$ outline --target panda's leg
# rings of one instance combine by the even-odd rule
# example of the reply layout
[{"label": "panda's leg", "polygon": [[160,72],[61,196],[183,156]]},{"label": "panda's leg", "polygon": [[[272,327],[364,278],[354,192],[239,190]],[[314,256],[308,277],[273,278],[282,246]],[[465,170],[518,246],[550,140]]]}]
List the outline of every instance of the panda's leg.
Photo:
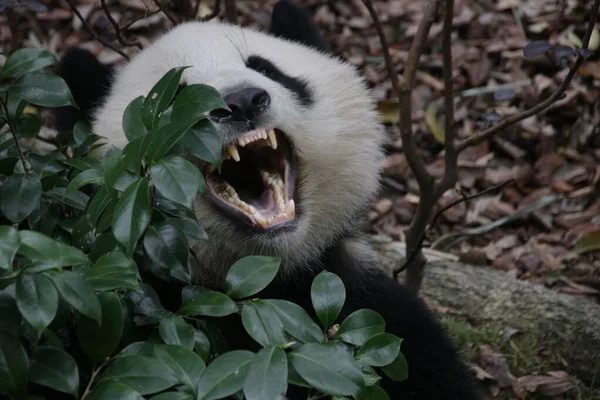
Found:
[{"label": "panda's leg", "polygon": [[386,322],[386,331],[403,339],[401,350],[408,361],[408,380],[397,383],[390,380],[383,374],[382,386],[393,399],[471,400],[477,398],[472,380],[450,341],[422,300],[407,288],[397,282],[375,266],[370,249],[358,240],[348,239],[329,251],[324,264],[328,270],[340,276],[346,287],[346,302],[340,318],[345,318],[353,311],[363,308],[371,309],[381,314]]}]

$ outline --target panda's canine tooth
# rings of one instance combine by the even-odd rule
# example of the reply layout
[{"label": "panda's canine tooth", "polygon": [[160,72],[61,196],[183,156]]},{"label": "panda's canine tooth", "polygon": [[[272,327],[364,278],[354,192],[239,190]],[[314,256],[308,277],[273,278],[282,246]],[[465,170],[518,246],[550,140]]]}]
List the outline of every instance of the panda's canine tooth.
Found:
[{"label": "panda's canine tooth", "polygon": [[241,161],[240,160],[240,157],[239,153],[235,144],[234,144],[227,146],[227,151],[233,159],[237,162]]},{"label": "panda's canine tooth", "polygon": [[276,137],[276,135],[273,129],[270,129],[267,134],[269,143],[272,148],[273,149],[277,149],[278,145]]}]

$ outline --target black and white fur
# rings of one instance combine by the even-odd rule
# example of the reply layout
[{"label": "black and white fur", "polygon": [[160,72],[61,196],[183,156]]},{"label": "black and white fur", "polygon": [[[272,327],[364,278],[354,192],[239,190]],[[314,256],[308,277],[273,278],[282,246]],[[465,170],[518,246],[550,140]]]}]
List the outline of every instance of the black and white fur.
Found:
[{"label": "black and white fur", "polygon": [[[209,235],[209,241],[194,248],[200,263],[192,266],[195,283],[217,288],[230,265],[240,258],[249,255],[274,255],[282,258],[282,275],[259,295],[263,298],[285,298],[311,311],[310,288],[313,279],[321,270],[326,269],[340,276],[346,286],[347,298],[340,320],[359,308],[373,309],[385,317],[387,331],[403,338],[402,349],[409,364],[409,379],[399,384],[384,378],[382,385],[392,399],[475,399],[470,378],[450,342],[420,299],[381,271],[376,265],[370,247],[359,238],[360,226],[378,189],[384,136],[373,101],[363,80],[352,66],[331,55],[318,30],[305,11],[288,1],[281,1],[275,6],[269,34],[227,24],[191,22],[180,25],[163,36],[136,56],[125,66],[111,72],[82,50],[73,50],[63,59],[61,73],[70,86],[78,103],[89,112],[72,116],[67,108],[59,111],[57,125],[67,130],[77,118],[89,116],[95,133],[107,138],[107,145],[96,154],[99,158],[109,145],[124,147],[127,142],[122,130],[122,115],[129,102],[140,95],[146,95],[154,84],[171,68],[190,65],[181,78],[185,84],[202,83],[215,87],[223,95],[245,87],[258,87],[268,92],[271,98],[270,107],[254,122],[256,126],[276,126],[290,137],[298,162],[297,223],[293,229],[261,233],[246,228],[217,211],[207,197],[199,196],[195,205],[198,219]],[[255,349],[256,345],[244,332],[238,315],[220,320],[230,347]],[[232,124],[216,124],[225,144],[246,130]],[[305,398],[299,388],[290,386],[287,397],[291,399]],[[264,68],[271,69],[270,78],[262,74]]]}]

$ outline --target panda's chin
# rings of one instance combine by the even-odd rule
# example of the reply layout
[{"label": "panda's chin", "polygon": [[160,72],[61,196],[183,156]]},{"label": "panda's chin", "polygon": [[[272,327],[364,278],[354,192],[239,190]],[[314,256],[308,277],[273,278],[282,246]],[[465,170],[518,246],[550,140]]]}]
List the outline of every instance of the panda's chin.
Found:
[{"label": "panda's chin", "polygon": [[223,152],[223,160],[220,171],[210,164],[203,170],[208,188],[208,195],[216,206],[230,218],[242,221],[259,231],[269,231],[293,226],[296,219],[296,205],[294,200],[297,165],[292,147],[286,135],[278,129],[260,128],[245,133],[234,143],[226,145]]}]

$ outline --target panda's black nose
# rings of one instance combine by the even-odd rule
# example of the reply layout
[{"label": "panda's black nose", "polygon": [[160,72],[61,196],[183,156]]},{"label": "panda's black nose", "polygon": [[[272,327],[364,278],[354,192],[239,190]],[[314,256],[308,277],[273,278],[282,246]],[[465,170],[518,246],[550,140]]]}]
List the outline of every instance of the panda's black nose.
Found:
[{"label": "panda's black nose", "polygon": [[210,113],[211,118],[220,123],[244,121],[248,123],[252,123],[269,107],[271,99],[268,93],[262,89],[252,87],[243,89],[226,95],[223,99],[231,110],[231,112],[221,109],[215,110]]}]

